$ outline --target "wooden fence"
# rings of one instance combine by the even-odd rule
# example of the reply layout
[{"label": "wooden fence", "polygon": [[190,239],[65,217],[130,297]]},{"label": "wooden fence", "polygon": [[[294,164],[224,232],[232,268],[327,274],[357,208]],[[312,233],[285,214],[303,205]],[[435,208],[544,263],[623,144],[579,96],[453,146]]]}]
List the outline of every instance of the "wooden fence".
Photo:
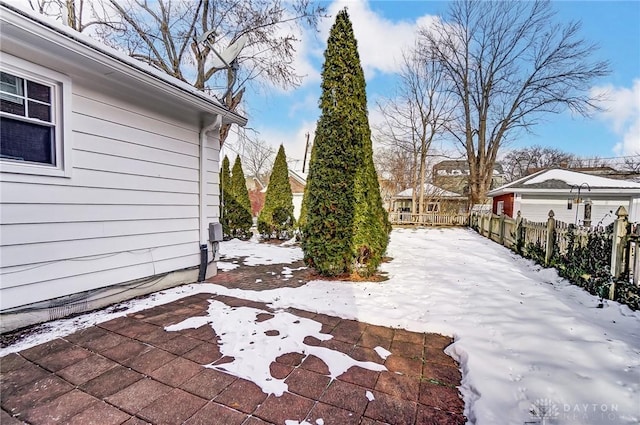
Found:
[{"label": "wooden fence", "polygon": [[[511,249],[533,245],[539,247],[544,253],[544,263],[549,266],[553,253],[553,249],[557,249],[559,254],[565,254],[569,243],[567,235],[570,225],[566,223],[554,220],[554,212],[550,210],[548,221],[541,223],[531,222],[521,217],[520,211],[515,219],[502,215],[472,213],[469,220],[469,225],[474,228],[481,234]],[[639,285],[640,271],[640,226],[636,225],[629,226],[628,214],[625,208],[621,206],[616,212],[616,218],[611,235],[612,241],[612,247],[610,261],[610,273],[614,279],[623,276],[628,276],[635,285]],[[584,247],[589,239],[589,234],[594,228],[577,227],[572,232],[575,238],[575,244]],[[615,289],[612,284],[611,293]]]},{"label": "wooden fence", "polygon": [[444,213],[432,212],[420,214],[415,214],[407,212],[389,212],[388,216],[392,225],[411,225],[434,226],[464,226],[468,225],[469,213]]},{"label": "wooden fence", "polygon": [[631,277],[633,282],[636,286],[640,285],[640,224],[636,224],[630,228],[632,232],[628,237],[627,245],[624,249],[626,263],[622,270],[627,270],[631,272]]}]

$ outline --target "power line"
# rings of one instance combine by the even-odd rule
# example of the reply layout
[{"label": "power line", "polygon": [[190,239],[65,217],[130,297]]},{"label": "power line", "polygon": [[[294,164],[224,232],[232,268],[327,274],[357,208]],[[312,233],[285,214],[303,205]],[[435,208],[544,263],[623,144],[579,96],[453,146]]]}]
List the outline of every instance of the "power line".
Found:
[{"label": "power line", "polygon": [[635,155],[620,156],[614,157],[601,157],[597,156],[593,157],[579,157],[577,156],[578,159],[585,160],[595,160],[593,161],[600,160],[622,160],[627,159],[636,158],[640,159],[640,153]]}]

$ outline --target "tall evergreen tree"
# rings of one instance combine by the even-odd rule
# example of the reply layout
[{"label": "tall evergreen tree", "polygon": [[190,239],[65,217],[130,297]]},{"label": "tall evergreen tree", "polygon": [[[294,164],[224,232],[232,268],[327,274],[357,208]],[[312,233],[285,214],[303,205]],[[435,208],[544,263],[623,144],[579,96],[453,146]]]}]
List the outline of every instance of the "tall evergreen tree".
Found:
[{"label": "tall evergreen tree", "polygon": [[222,167],[220,179],[220,192],[222,196],[220,208],[220,222],[223,228],[223,235],[225,239],[231,238],[231,234],[229,225],[228,216],[229,212],[228,207],[232,202],[231,194],[229,190],[231,177],[229,160],[227,156],[225,156],[222,162]]},{"label": "tall evergreen tree", "polygon": [[321,115],[317,125],[308,178],[305,203],[306,211],[302,245],[307,263],[323,275],[337,275],[347,273],[355,273],[364,276],[374,273],[381,261],[387,247],[390,228],[387,217],[382,205],[377,177],[373,164],[370,126],[368,122],[365,81],[350,20],[346,10],[342,10],[338,14],[329,36],[322,73]]},{"label": "tall evergreen tree", "polygon": [[288,169],[284,147],[281,145],[275,159],[273,169],[270,178],[265,197],[265,203],[258,220],[258,230],[264,238],[270,238],[287,239],[293,236],[293,232],[295,224],[295,220],[293,212],[293,197],[289,177]]},{"label": "tall evergreen tree", "polygon": [[225,203],[227,214],[227,222],[229,226],[229,233],[230,237],[244,239],[249,239],[251,235],[252,217],[249,197],[240,157],[237,156],[233,166],[230,181],[230,185],[228,186],[229,198]]}]

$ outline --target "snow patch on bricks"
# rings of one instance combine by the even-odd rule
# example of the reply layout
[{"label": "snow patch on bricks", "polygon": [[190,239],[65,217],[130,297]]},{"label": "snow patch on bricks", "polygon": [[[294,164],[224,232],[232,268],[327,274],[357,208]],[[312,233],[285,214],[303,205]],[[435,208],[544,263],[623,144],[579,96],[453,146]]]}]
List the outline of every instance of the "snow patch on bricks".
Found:
[{"label": "snow patch on bricks", "polygon": [[[329,375],[333,380],[354,366],[376,371],[387,370],[385,366],[374,362],[358,361],[344,353],[324,347],[307,345],[303,341],[308,335],[324,342],[333,336],[321,332],[322,323],[281,311],[270,313],[263,310],[250,307],[231,307],[219,301],[209,300],[208,315],[189,318],[179,323],[164,328],[168,331],[176,331],[200,327],[209,324],[219,337],[219,345],[222,355],[234,358],[233,362],[221,364],[209,363],[206,367],[222,371],[253,382],[267,394],[272,394],[279,397],[289,388],[283,379],[276,379],[271,375],[270,366],[278,357],[288,353],[301,353],[305,355],[313,355],[325,362],[329,369]],[[266,313],[273,316],[265,320],[261,320],[257,317]]]}]

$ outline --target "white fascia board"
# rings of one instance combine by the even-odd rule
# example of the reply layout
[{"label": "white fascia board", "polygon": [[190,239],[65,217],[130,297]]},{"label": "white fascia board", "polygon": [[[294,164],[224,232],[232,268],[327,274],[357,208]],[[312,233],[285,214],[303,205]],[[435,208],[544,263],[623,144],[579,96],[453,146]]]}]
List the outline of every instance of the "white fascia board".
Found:
[{"label": "white fascia board", "polygon": [[53,43],[73,53],[84,57],[105,67],[125,77],[136,81],[157,91],[176,98],[180,101],[192,105],[203,112],[222,116],[223,122],[236,124],[242,126],[246,125],[247,118],[230,111],[213,98],[199,91],[192,86],[142,62],[134,59],[91,38],[37,13],[0,3],[0,21],[2,25],[2,32],[8,34],[14,32],[17,36],[20,31],[27,31],[43,40],[43,44]]},{"label": "white fascia board", "polygon": [[[552,195],[563,195],[570,196],[577,195],[577,189],[572,192],[566,189],[545,189],[541,188],[537,189],[519,188],[511,188],[513,189],[503,191],[506,193],[513,193],[529,195],[543,195],[547,194]],[[580,194],[585,196],[594,195],[600,195],[609,194],[627,196],[640,195],[640,188],[593,188],[590,190],[582,190]]]}]

